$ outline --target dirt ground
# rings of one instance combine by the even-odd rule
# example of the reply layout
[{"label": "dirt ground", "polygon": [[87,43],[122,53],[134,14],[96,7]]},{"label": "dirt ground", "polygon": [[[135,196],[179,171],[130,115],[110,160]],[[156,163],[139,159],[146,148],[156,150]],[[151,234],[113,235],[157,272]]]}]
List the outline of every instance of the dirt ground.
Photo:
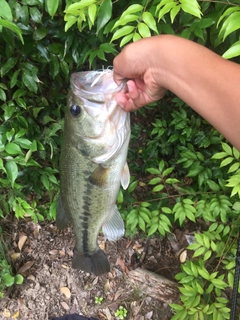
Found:
[{"label": "dirt ground", "polygon": [[[71,227],[62,232],[58,231],[54,223],[35,224],[30,221],[16,221],[9,226],[8,222],[4,227],[6,244],[9,250],[8,254],[14,267],[14,271],[24,276],[23,284],[12,287],[4,293],[4,298],[0,300],[0,319],[39,320],[46,320],[58,316],[76,313],[80,315],[95,317],[100,320],[105,319],[110,320],[117,319],[115,312],[122,305],[127,311],[127,319],[144,320],[151,319],[156,320],[171,319],[172,315],[169,304],[146,294],[139,283],[134,283],[129,280],[129,271],[138,268],[146,269],[174,281],[174,275],[179,272],[179,253],[184,246],[184,237],[178,229],[171,238],[142,239],[140,235],[132,239],[125,237],[116,242],[105,241],[103,237],[99,235],[99,246],[105,250],[111,265],[111,273],[98,277],[70,268],[74,245],[74,238]],[[103,298],[101,305],[95,302],[95,297]]]}]

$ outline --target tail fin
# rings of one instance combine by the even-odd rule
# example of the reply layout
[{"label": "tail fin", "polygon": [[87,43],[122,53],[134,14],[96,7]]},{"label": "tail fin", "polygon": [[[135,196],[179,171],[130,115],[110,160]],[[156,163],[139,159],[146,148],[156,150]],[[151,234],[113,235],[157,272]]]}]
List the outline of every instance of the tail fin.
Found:
[{"label": "tail fin", "polygon": [[103,250],[99,249],[95,252],[92,254],[80,253],[75,247],[74,251],[72,263],[72,267],[75,269],[79,269],[84,271],[88,273],[92,273],[96,275],[97,276],[99,276],[110,271],[110,265],[108,260]]}]

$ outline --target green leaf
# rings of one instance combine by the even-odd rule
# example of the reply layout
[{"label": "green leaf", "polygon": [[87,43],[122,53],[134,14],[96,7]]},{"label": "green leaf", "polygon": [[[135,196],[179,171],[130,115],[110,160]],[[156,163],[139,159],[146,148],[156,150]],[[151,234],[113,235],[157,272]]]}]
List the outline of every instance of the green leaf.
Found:
[{"label": "green leaf", "polygon": [[21,70],[16,70],[12,76],[10,82],[10,88],[12,88],[16,85],[18,76],[20,71]]},{"label": "green leaf", "polygon": [[53,19],[53,17],[55,14],[58,8],[59,4],[59,0],[46,0],[46,7],[49,14]]},{"label": "green leaf", "polygon": [[[46,37],[48,33],[48,29],[46,28],[38,28],[40,29],[36,29],[33,34],[33,39],[37,41],[38,41]],[[38,45],[38,49],[40,48]]]},{"label": "green leaf", "polygon": [[149,182],[150,185],[155,185],[161,182],[163,180],[159,177],[158,177],[151,179]]},{"label": "green leaf", "polygon": [[222,147],[225,152],[230,156],[232,156],[232,148],[226,143],[222,143]]},{"label": "green leaf", "polygon": [[163,1],[159,3],[161,4],[157,6],[157,10],[156,11],[160,10],[159,11],[158,16],[158,21],[167,13],[171,11],[173,8],[177,6],[177,3],[175,1],[171,1],[171,2],[168,0],[169,1],[165,4],[163,8],[161,8],[162,4]]},{"label": "green leaf", "polygon": [[203,259],[204,261],[208,260],[211,256],[212,252],[211,251],[207,251],[204,255]]},{"label": "green leaf", "polygon": [[216,287],[220,289],[224,289],[225,288],[228,286],[225,282],[220,279],[211,279],[211,283]]},{"label": "green leaf", "polygon": [[52,54],[49,56],[51,57],[50,64],[50,74],[54,80],[57,75],[58,75],[60,67],[59,69],[59,61],[56,55]]},{"label": "green leaf", "polygon": [[12,21],[13,20],[12,13],[11,9],[8,3],[4,0],[0,0],[0,6],[1,10],[0,13],[0,17],[4,18],[4,19]]},{"label": "green leaf", "polygon": [[139,33],[143,38],[150,37],[151,35],[150,29],[149,28],[145,23],[141,22],[138,25],[138,29]]},{"label": "green leaf", "polygon": [[180,5],[182,10],[186,12],[199,18],[200,19],[202,14],[200,8],[200,7],[197,1],[195,0],[181,0],[181,5]]},{"label": "green leaf", "polygon": [[22,80],[23,82],[26,87],[31,91],[35,93],[37,93],[38,89],[38,88],[33,76],[31,74],[24,72],[23,71]]},{"label": "green leaf", "polygon": [[172,214],[172,210],[170,208],[166,207],[163,207],[161,208],[162,212],[169,214]]},{"label": "green leaf", "polygon": [[6,74],[17,64],[18,60],[17,58],[10,57],[5,64],[2,65],[1,70],[1,75],[2,77]]},{"label": "green leaf", "polygon": [[23,283],[24,279],[22,275],[21,274],[17,274],[15,277],[15,283],[20,285],[21,284]]},{"label": "green leaf", "polygon": [[150,220],[148,214],[143,211],[140,209],[139,214],[142,219],[147,223],[150,224]]},{"label": "green leaf", "polygon": [[200,247],[200,248],[196,250],[193,256],[193,257],[197,257],[203,254],[204,252],[205,254],[206,249],[204,247]]},{"label": "green leaf", "polygon": [[78,17],[72,16],[66,17],[66,15],[64,20],[67,21],[65,25],[65,28],[64,29],[66,33],[70,27],[71,28],[73,24],[74,24],[78,21]]},{"label": "green leaf", "polygon": [[158,169],[154,168],[147,168],[146,171],[152,174],[160,175],[158,174],[160,174],[160,171]]},{"label": "green leaf", "polygon": [[13,160],[9,160],[8,162],[7,160],[5,167],[7,174],[8,177],[11,182],[12,188],[14,185],[14,183],[18,175],[18,169],[17,165]]},{"label": "green leaf", "polygon": [[6,286],[9,287],[13,285],[15,281],[14,277],[9,274],[10,273],[6,273],[1,276],[4,281]]},{"label": "green leaf", "polygon": [[91,5],[97,1],[95,0],[80,0],[79,2],[71,4],[64,12],[67,13],[73,14],[77,14],[80,12],[77,10],[83,9]]},{"label": "green leaf", "polygon": [[173,24],[174,20],[176,16],[180,10],[180,6],[176,6],[172,8],[170,12],[171,23]]},{"label": "green leaf", "polygon": [[42,15],[40,11],[39,11],[37,7],[31,7],[30,9],[30,13],[31,19],[35,22],[40,24],[42,23],[41,18],[42,20]]},{"label": "green leaf", "polygon": [[240,29],[240,12],[233,12],[224,22],[221,29],[219,33],[219,35],[223,35],[223,40],[231,33],[239,29]]},{"label": "green leaf", "polygon": [[5,146],[5,151],[10,155],[14,155],[23,154],[23,153],[21,149],[17,144],[11,142],[9,143]]},{"label": "green leaf", "polygon": [[198,271],[198,272],[204,279],[209,280],[210,278],[210,276],[208,272],[205,268],[200,268],[199,266]]},{"label": "green leaf", "polygon": [[138,223],[140,228],[145,232],[145,223],[144,219],[140,216],[138,218]]},{"label": "green leaf", "polygon": [[97,35],[101,29],[106,25],[112,16],[112,1],[110,0],[104,0],[101,4],[99,8],[99,10],[97,16]]},{"label": "green leaf", "polygon": [[120,43],[120,47],[122,47],[130,41],[133,37],[133,33],[130,33],[130,34],[123,37]]},{"label": "green leaf", "polygon": [[159,192],[164,189],[164,185],[160,184],[160,185],[155,186],[152,191],[155,192]]},{"label": "green leaf", "polygon": [[136,22],[138,20],[139,16],[138,15],[128,14],[130,15],[125,15],[118,20],[117,20],[112,29],[112,30],[121,25],[125,25],[129,23],[130,22],[134,22],[132,21]]},{"label": "green leaf", "polygon": [[221,56],[226,59],[231,59],[235,57],[240,56],[240,41],[237,41],[233,44],[232,44],[230,48],[226,51],[225,50],[224,54]]},{"label": "green leaf", "polygon": [[93,26],[95,21],[97,11],[97,7],[96,4],[93,4],[89,6],[88,9],[88,15],[90,20]]},{"label": "green leaf", "polygon": [[156,232],[158,228],[158,224],[152,224],[148,231],[148,236],[150,236]]},{"label": "green leaf", "polygon": [[221,162],[220,167],[223,167],[231,163],[234,159],[232,156],[230,157],[228,157]]},{"label": "green leaf", "polygon": [[228,173],[230,173],[234,172],[238,170],[240,166],[240,162],[237,162],[232,165],[231,166],[228,171]]},{"label": "green leaf", "polygon": [[164,177],[170,174],[171,173],[173,173],[171,172],[175,169],[171,167],[166,169],[165,169],[162,174],[163,177],[164,175]]},{"label": "green leaf", "polygon": [[213,192],[218,192],[220,189],[218,184],[212,180],[207,180],[207,183],[211,190],[215,191]]},{"label": "green leaf", "polygon": [[133,31],[135,27],[131,26],[125,26],[119,29],[114,33],[112,38],[111,41],[111,42],[130,33]]},{"label": "green leaf", "polygon": [[137,180],[135,181],[134,181],[129,185],[128,189],[127,189],[129,193],[133,192],[138,184],[139,181]]},{"label": "green leaf", "polygon": [[21,30],[17,25],[10,21],[5,21],[7,20],[0,19],[0,26],[6,27],[7,28],[11,30],[15,33],[16,33],[20,40],[21,40],[22,44],[24,44],[24,40],[23,39]]},{"label": "green leaf", "polygon": [[143,6],[139,4],[132,4],[134,5],[130,5],[122,14],[122,16],[129,14],[135,13],[143,10]]},{"label": "green leaf", "polygon": [[150,12],[145,12],[142,14],[142,18],[146,25],[151,29],[157,33],[158,33],[158,31],[156,26],[156,22],[153,16]]},{"label": "green leaf", "polygon": [[0,100],[4,101],[5,103],[6,99],[6,94],[4,90],[0,88]]}]

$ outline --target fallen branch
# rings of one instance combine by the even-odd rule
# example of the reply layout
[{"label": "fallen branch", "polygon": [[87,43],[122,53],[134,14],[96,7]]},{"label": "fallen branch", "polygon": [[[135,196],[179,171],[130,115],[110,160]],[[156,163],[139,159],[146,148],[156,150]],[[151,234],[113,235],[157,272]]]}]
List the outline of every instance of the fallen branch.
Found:
[{"label": "fallen branch", "polygon": [[127,273],[130,280],[134,285],[141,286],[141,290],[148,296],[152,297],[166,303],[172,303],[177,301],[179,297],[178,284],[162,276],[144,269],[138,268]]}]

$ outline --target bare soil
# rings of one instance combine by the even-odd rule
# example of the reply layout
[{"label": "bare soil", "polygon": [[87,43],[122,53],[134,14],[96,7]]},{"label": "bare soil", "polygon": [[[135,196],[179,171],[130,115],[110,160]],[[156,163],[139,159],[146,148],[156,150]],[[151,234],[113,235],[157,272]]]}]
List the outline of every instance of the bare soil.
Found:
[{"label": "bare soil", "polygon": [[[139,235],[133,239],[125,237],[116,242],[105,241],[103,236],[99,235],[99,245],[105,250],[111,265],[111,272],[100,277],[70,268],[74,245],[74,238],[71,226],[62,232],[58,231],[54,223],[34,224],[31,220],[11,222],[7,221],[3,226],[8,253],[15,272],[24,275],[24,284],[11,287],[4,294],[4,298],[0,300],[0,319],[39,320],[46,320],[58,316],[75,313],[99,319],[116,319],[115,312],[122,305],[127,311],[126,319],[145,320],[150,319],[157,320],[170,319],[172,315],[171,310],[168,304],[148,296],[140,286],[129,281],[128,276],[129,271],[138,267],[152,271],[174,281],[174,275],[180,271],[179,253],[186,244],[182,233],[177,229],[173,237],[160,239],[156,238],[146,240]],[[102,304],[95,303],[95,297],[103,297]]]}]

